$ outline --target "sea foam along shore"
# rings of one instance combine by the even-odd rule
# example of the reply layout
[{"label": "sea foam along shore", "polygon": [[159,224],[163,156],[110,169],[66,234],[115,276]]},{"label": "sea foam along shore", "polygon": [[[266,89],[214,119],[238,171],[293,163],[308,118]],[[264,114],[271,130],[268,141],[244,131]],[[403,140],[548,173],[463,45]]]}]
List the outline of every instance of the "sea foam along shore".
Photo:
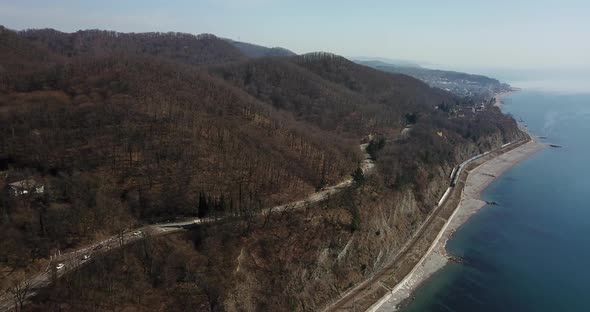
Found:
[{"label": "sea foam along shore", "polygon": [[486,203],[480,199],[480,194],[492,181],[514,165],[546,147],[532,139],[531,141],[487,161],[470,171],[462,194],[460,203],[444,226],[427,252],[405,279],[401,282],[386,296],[367,311],[381,311],[385,312],[396,311],[400,303],[410,297],[419,285],[447,264],[449,257],[446,251],[446,244],[453,232],[463,224]]}]

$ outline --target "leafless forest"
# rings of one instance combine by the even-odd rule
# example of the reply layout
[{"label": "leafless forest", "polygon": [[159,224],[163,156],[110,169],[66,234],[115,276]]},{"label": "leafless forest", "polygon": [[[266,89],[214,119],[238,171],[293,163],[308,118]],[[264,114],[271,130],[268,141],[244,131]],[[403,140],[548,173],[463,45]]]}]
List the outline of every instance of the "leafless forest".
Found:
[{"label": "leafless forest", "polygon": [[[514,120],[490,105],[483,111],[471,114],[473,101],[429,86],[409,76],[382,72],[325,52],[297,56],[250,58],[231,44],[212,35],[169,33],[130,34],[93,30],[68,34],[50,30],[13,31],[0,27],[0,255],[0,276],[5,288],[12,277],[30,272],[57,250],[67,250],[139,225],[186,217],[235,216],[232,222],[202,226],[188,233],[151,238],[110,253],[55,282],[22,310],[186,311],[315,310],[366,275],[406,238],[432,207],[452,167],[470,155],[510,141],[521,135]],[[378,172],[344,194],[298,213],[280,213],[263,220],[247,217],[254,211],[295,200],[351,176],[362,159],[358,144],[370,141]],[[10,183],[28,178],[45,187],[43,193],[11,194]],[[414,210],[401,209],[413,202]],[[351,240],[354,247],[343,250]]]}]

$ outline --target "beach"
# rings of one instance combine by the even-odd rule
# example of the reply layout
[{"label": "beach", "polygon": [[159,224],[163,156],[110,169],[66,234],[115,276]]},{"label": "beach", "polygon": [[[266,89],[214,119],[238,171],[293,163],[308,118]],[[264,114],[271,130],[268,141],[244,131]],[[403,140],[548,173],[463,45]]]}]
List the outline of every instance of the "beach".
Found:
[{"label": "beach", "polygon": [[443,267],[450,261],[446,249],[446,243],[456,230],[487,203],[480,199],[481,192],[495,179],[514,165],[546,147],[546,146],[532,140],[524,144],[484,162],[469,172],[461,197],[459,204],[441,230],[428,250],[409,274],[394,288],[378,302],[367,311],[396,311],[402,302],[409,299],[418,286]]},{"label": "beach", "polygon": [[504,103],[504,99],[507,97],[508,97],[518,91],[520,90],[516,88],[514,88],[510,91],[507,91],[498,93],[494,95],[494,97],[496,100],[494,104],[494,106],[495,106],[501,109]]}]

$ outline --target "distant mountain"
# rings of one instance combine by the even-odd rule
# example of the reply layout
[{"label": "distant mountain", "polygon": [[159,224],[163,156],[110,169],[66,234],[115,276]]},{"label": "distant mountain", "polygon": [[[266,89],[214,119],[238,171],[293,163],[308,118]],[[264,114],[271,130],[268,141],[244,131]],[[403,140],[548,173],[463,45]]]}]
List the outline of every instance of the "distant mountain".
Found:
[{"label": "distant mountain", "polygon": [[268,57],[276,57],[295,56],[295,53],[287,49],[279,47],[273,47],[271,48],[249,43],[231,40],[232,39],[224,39],[238,49],[244,54],[249,57],[253,58]]},{"label": "distant mountain", "polygon": [[357,60],[357,63],[387,72],[407,75],[419,79],[431,86],[442,89],[463,97],[476,98],[487,98],[497,93],[511,90],[510,85],[501,82],[496,79],[481,75],[477,75],[453,71],[437,70],[414,66],[405,66],[383,62],[380,58],[372,60],[361,61]]},{"label": "distant mountain", "polygon": [[372,64],[376,66],[389,66],[391,65],[407,67],[414,67],[421,68],[422,66],[415,61],[409,60],[397,59],[393,59],[378,57],[373,57],[357,56],[359,57],[354,57],[350,58],[355,62],[360,63],[368,63]]}]

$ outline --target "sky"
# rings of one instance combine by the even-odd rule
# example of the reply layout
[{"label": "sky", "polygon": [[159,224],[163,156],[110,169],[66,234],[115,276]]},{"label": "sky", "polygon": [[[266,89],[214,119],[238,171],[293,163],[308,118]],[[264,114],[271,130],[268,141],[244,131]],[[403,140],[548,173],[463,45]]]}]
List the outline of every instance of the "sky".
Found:
[{"label": "sky", "polygon": [[193,33],[211,33],[217,36],[269,46],[281,46],[298,53],[325,51],[349,57],[370,56],[409,60],[444,68],[590,68],[590,0],[494,0],[430,0],[351,0],[170,0],[166,1],[146,0],[104,0],[100,1],[48,0],[0,0],[0,24],[12,29],[49,28],[70,32],[82,29],[104,29],[125,32],[175,31]]}]

